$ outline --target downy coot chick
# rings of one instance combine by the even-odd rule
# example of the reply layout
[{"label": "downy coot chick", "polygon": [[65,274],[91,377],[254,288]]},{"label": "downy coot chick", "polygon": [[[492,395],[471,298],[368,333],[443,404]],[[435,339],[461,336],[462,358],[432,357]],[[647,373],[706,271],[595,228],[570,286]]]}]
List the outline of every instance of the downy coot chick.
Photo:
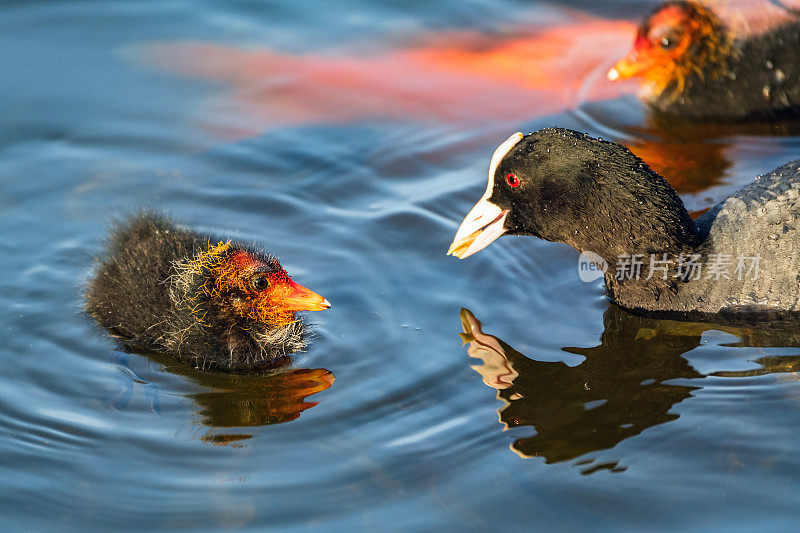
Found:
[{"label": "downy coot chick", "polygon": [[276,259],[258,250],[234,242],[196,233],[176,225],[166,218],[150,213],[141,213],[115,228],[108,243],[105,257],[99,260],[86,294],[85,310],[126,346],[171,354],[204,368],[243,372],[271,369],[287,362],[288,355],[304,348],[307,327],[296,312],[322,310],[331,306],[325,298],[294,282]]},{"label": "downy coot chick", "polygon": [[767,117],[800,112],[800,19],[785,23],[763,34],[736,40],[731,29],[708,8],[692,1],[669,1],[661,5],[641,23],[631,51],[607,72],[610,80],[637,77],[644,78],[642,97],[657,111],[690,119],[735,120],[751,117]]},{"label": "downy coot chick", "polygon": [[800,311],[800,161],[793,162],[762,176],[713,208],[694,223],[671,185],[625,147],[565,129],[549,128],[525,136],[515,133],[495,151],[491,161],[487,191],[462,222],[448,253],[465,259],[504,234],[534,236],[571,245],[604,270],[607,293],[618,305],[640,311],[688,314],[735,313]]}]

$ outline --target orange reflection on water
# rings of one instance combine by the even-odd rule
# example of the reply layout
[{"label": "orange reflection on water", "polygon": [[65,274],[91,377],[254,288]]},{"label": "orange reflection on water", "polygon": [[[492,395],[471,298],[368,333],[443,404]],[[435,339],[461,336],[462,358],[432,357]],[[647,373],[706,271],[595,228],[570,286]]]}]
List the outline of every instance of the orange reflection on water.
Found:
[{"label": "orange reflection on water", "polygon": [[[244,429],[294,421],[306,410],[318,405],[319,401],[307,401],[308,398],[331,387],[335,380],[333,373],[324,368],[306,369],[290,369],[274,374],[235,374],[205,371],[179,361],[169,355],[148,352],[144,354],[161,365],[165,371],[182,376],[203,387],[203,391],[187,396],[195,403],[197,422],[210,430],[200,439],[216,445],[226,445],[251,438],[252,434]],[[223,428],[238,428],[235,432],[219,430]]]},{"label": "orange reflection on water", "polygon": [[624,143],[628,148],[668,181],[680,194],[695,193],[708,189],[722,182],[726,172],[733,164],[726,156],[727,142],[704,139],[682,139],[665,137],[656,139],[642,137]]},{"label": "orange reflection on water", "polygon": [[[425,40],[430,44],[358,55],[287,54],[265,49],[248,49],[203,42],[167,42],[151,44],[138,49],[138,58],[146,63],[174,73],[224,82],[230,88],[226,94],[207,103],[212,107],[201,113],[201,119],[210,130],[227,137],[251,135],[269,128],[307,123],[339,123],[374,117],[444,123],[469,123],[504,120],[517,122],[563,110],[575,101],[575,93],[589,71],[601,67],[623,50],[634,28],[631,22],[605,20],[577,12],[570,14],[570,22],[552,27],[531,28],[525,37],[490,37],[476,34],[431,35]],[[609,84],[604,90],[619,93],[620,87]]]},{"label": "orange reflection on water", "polygon": [[[581,22],[543,29],[531,37],[515,38],[500,42],[488,49],[471,49],[467,47],[448,47],[422,48],[405,52],[409,59],[421,61],[428,64],[432,70],[445,71],[482,78],[489,82],[509,84],[523,88],[557,92],[565,90],[576,90],[591,71],[608,59],[607,52],[619,48],[619,37],[632,33],[634,26],[631,22],[594,19]],[[609,91],[615,92],[610,85]]]},{"label": "orange reflection on water", "polygon": [[214,376],[204,381],[193,375],[193,380],[207,383],[213,390],[191,395],[198,405],[203,424],[214,427],[252,427],[287,422],[297,419],[303,411],[316,406],[319,402],[305,400],[310,396],[330,388],[335,379],[329,370],[319,368],[315,369],[297,369],[269,376],[236,375]]}]

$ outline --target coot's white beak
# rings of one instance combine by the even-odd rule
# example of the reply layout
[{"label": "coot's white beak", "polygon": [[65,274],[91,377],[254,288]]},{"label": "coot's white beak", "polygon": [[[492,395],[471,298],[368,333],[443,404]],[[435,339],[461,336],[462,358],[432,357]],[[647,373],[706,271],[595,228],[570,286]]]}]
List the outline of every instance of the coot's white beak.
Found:
[{"label": "coot's white beak", "polygon": [[506,230],[503,226],[508,212],[501,209],[483,197],[472,209],[460,226],[448,251],[448,255],[454,255],[459,258],[463,259],[481,250],[503,234]]},{"label": "coot's white beak", "polygon": [[493,191],[494,176],[498,166],[503,158],[523,137],[522,133],[517,132],[510,137],[494,151],[490,165],[487,190],[478,202],[470,211],[460,226],[448,251],[448,255],[453,255],[462,259],[470,256],[484,248],[506,232],[504,224],[508,211],[501,208],[489,201]]}]

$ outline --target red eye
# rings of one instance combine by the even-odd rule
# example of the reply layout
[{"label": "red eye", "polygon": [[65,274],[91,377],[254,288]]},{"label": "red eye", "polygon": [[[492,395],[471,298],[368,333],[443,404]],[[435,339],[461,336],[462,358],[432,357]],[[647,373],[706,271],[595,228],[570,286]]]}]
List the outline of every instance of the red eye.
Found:
[{"label": "red eye", "polygon": [[513,173],[509,173],[506,177],[507,184],[511,187],[514,188],[519,186],[520,182],[519,178],[514,174]]}]

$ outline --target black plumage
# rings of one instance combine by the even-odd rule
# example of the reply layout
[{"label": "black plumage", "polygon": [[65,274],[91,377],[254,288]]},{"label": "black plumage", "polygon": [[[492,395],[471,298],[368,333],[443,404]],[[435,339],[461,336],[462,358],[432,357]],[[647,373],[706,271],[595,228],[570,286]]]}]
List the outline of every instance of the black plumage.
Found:
[{"label": "black plumage", "polygon": [[122,343],[130,348],[166,352],[204,368],[243,372],[271,369],[287,362],[289,355],[305,348],[308,328],[295,311],[303,309],[316,310],[330,306],[326,300],[292,281],[276,259],[251,247],[197,233],[176,225],[165,217],[145,211],[121,223],[112,232],[103,257],[99,259],[86,291],[85,310]]},{"label": "black plumage", "polygon": [[[621,306],[641,311],[689,314],[800,312],[800,161],[791,162],[757,179],[693,222],[679,197],[667,182],[625,147],[569,130],[550,128],[524,136],[517,133],[496,157],[487,193],[463,222],[450,251],[461,258],[473,254],[502,234],[529,235],[568,244],[582,252],[598,254],[606,264],[605,279],[608,295]],[[636,277],[632,265],[636,256],[641,260],[640,275]]]}]

